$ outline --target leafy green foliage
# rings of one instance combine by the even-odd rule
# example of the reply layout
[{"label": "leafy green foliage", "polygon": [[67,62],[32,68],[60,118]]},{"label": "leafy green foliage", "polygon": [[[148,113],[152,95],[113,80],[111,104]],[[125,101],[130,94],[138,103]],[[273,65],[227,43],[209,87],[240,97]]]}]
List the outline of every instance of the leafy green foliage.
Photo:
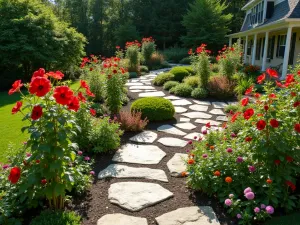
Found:
[{"label": "leafy green foliage", "polygon": [[243,95],[244,95],[245,91],[253,85],[254,79],[250,77],[245,76],[245,74],[241,73],[236,73],[233,78],[236,82],[236,88],[235,86],[234,90],[240,99]]},{"label": "leafy green foliage", "polygon": [[156,76],[153,82],[154,85],[161,86],[168,81],[174,80],[174,75],[171,73],[161,73],[163,74],[158,74],[160,75]]},{"label": "leafy green foliage", "polygon": [[141,52],[144,59],[146,65],[147,65],[151,68],[153,66],[152,63],[150,65],[150,59],[151,61],[152,54],[154,54],[156,50],[156,46],[154,41],[151,36],[150,38],[143,38],[142,45],[142,47]]},{"label": "leafy green foliage", "polygon": [[186,57],[179,61],[180,64],[189,64],[190,65],[191,64],[191,60],[190,57]]},{"label": "leafy green foliage", "polygon": [[149,72],[149,68],[146,66],[145,67],[144,65],[140,66],[140,70],[139,68],[140,72],[148,73]]},{"label": "leafy green foliage", "polygon": [[208,92],[206,89],[202,88],[196,88],[192,91],[191,96],[192,97],[196,99],[202,99],[207,98],[209,93]]},{"label": "leafy green foliage", "polygon": [[124,24],[121,24],[117,29],[115,32],[116,44],[121,46],[125,44],[123,43],[126,43],[126,41],[131,41],[139,39],[139,33],[136,28],[136,26],[131,23],[133,22],[129,22],[129,21]]},{"label": "leafy green foliage", "polygon": [[170,89],[170,93],[175,94],[177,96],[186,97],[190,97],[191,95],[192,90],[193,92],[193,88],[190,86],[184,83],[181,83]]},{"label": "leafy green foliage", "polygon": [[223,76],[213,76],[215,77],[211,77],[208,83],[207,88],[209,92],[209,95],[218,99],[226,99],[230,98],[234,96],[235,92],[234,93],[235,82],[228,79],[227,77]]},{"label": "leafy green foliage", "polygon": [[165,59],[169,61],[170,62],[175,63],[179,63],[180,61],[181,60],[187,57],[188,57],[188,49],[184,48],[181,48],[176,46],[174,47],[168,48],[163,51],[162,54],[164,55]]},{"label": "leafy green foliage", "polygon": [[158,69],[163,68],[165,67],[164,63],[164,59],[163,55],[158,52],[154,52],[151,56],[148,62],[149,68],[153,69],[154,70]]},{"label": "leafy green foliage", "polygon": [[227,105],[224,109],[224,111],[227,113],[231,112],[230,111],[234,113],[238,111],[240,107],[239,106],[238,104],[231,104]]},{"label": "leafy green foliage", "polygon": [[43,211],[40,215],[36,217],[31,221],[30,225],[42,225],[40,224],[47,225],[79,225],[81,224],[80,219],[81,221],[81,217],[74,212],[55,211],[45,210],[47,211]]},{"label": "leafy green foliage", "polygon": [[199,87],[200,85],[200,80],[199,76],[188,76],[190,77],[186,77],[183,81],[183,83],[184,83],[192,87],[193,88]]},{"label": "leafy green foliage", "polygon": [[139,72],[140,58],[140,49],[138,45],[134,44],[132,45],[127,47],[126,50],[126,57],[129,61],[128,71],[131,72]]},{"label": "leafy green foliage", "polygon": [[178,85],[180,83],[176,81],[167,81],[163,86],[164,90],[169,90],[174,87]]},{"label": "leafy green foliage", "polygon": [[181,82],[184,78],[190,75],[189,71],[187,71],[187,69],[183,67],[175,67],[171,69],[170,74],[171,72],[174,76],[174,80],[177,81]]},{"label": "leafy green foliage", "polygon": [[136,100],[131,106],[131,112],[141,112],[143,118],[147,118],[149,121],[153,121],[168,120],[173,118],[175,111],[173,104],[168,100],[163,98],[153,97],[146,97],[148,98],[144,98]]}]

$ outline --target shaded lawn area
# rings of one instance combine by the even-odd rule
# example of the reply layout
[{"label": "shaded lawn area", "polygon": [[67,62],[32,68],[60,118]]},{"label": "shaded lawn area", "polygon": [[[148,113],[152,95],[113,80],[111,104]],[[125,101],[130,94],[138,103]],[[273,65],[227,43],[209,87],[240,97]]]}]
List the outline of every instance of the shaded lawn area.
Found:
[{"label": "shaded lawn area", "polygon": [[[23,115],[19,113],[12,115],[11,111],[17,101],[20,100],[20,94],[16,93],[12,95],[8,95],[8,92],[0,92],[0,162],[4,163],[7,161],[8,151],[12,156],[14,150],[20,147],[24,141],[26,141],[28,137],[28,133],[21,133],[21,129],[25,124],[27,122],[22,121]],[[75,81],[77,82],[72,83],[71,87],[73,90],[77,90],[79,86],[79,81]],[[13,144],[15,148],[9,149],[9,144]]]}]

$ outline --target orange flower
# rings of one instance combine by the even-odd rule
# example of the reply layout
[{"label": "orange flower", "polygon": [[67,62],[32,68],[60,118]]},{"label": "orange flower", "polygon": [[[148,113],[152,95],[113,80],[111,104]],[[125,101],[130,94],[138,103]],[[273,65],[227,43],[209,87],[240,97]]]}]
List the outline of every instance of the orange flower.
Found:
[{"label": "orange flower", "polygon": [[267,179],[266,181],[269,185],[270,184],[273,182],[271,179]]},{"label": "orange flower", "polygon": [[191,153],[190,152],[189,156],[194,158],[195,156],[195,154]]},{"label": "orange flower", "polygon": [[187,176],[187,172],[182,172],[181,175],[182,177],[186,177]]},{"label": "orange flower", "polygon": [[230,177],[226,177],[225,180],[225,182],[230,183],[232,182],[232,178]]},{"label": "orange flower", "polygon": [[213,150],[214,150],[214,146],[210,146],[210,149]]},{"label": "orange flower", "polygon": [[195,163],[195,160],[193,159],[189,159],[188,162],[189,165],[191,165]]},{"label": "orange flower", "polygon": [[215,171],[214,174],[214,176],[220,176],[221,175],[220,171]]}]

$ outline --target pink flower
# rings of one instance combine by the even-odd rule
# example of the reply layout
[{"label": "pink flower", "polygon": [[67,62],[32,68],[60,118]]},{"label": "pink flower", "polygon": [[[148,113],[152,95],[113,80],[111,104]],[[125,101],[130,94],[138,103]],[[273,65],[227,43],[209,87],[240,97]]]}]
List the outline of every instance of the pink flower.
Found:
[{"label": "pink flower", "polygon": [[84,160],[89,161],[90,159],[90,157],[86,156],[84,159]]},{"label": "pink flower", "polygon": [[249,187],[248,187],[244,190],[244,194],[249,193],[247,192],[252,192],[252,189]]},{"label": "pink flower", "polygon": [[197,138],[197,136],[194,136],[195,141]]},{"label": "pink flower", "polygon": [[203,158],[207,158],[209,156],[207,154],[203,154],[202,156]]},{"label": "pink flower", "polygon": [[238,136],[234,133],[231,133],[231,137],[234,138]]},{"label": "pink flower", "polygon": [[245,195],[245,197],[249,200],[253,200],[255,198],[255,194],[252,192],[247,192]]},{"label": "pink flower", "polygon": [[78,151],[78,155],[82,156],[81,155],[84,153],[82,151]]},{"label": "pink flower", "polygon": [[227,199],[226,198],[225,203],[227,206],[231,206],[232,205],[232,201],[229,199]]},{"label": "pink flower", "polygon": [[90,175],[93,175],[94,177],[95,173],[94,171],[90,171]]},{"label": "pink flower", "polygon": [[259,213],[260,212],[260,208],[259,207],[255,207],[254,210],[255,213]]},{"label": "pink flower", "polygon": [[265,204],[261,204],[260,208],[261,206],[261,209],[265,209],[266,207],[266,205]]},{"label": "pink flower", "polygon": [[26,156],[29,157],[33,154],[30,153],[26,153]]},{"label": "pink flower", "polygon": [[194,143],[190,140],[188,142],[188,144],[192,145],[190,144]]},{"label": "pink flower", "polygon": [[237,214],[236,216],[239,220],[240,218],[241,220],[242,216],[241,214]]},{"label": "pink flower", "polygon": [[4,169],[6,169],[10,167],[10,165],[8,164],[6,164],[1,167]]},{"label": "pink flower", "polygon": [[252,166],[248,166],[250,167],[248,168],[250,172],[254,172],[256,169],[255,167],[251,165]]},{"label": "pink flower", "polygon": [[243,157],[239,156],[239,158],[238,156],[236,162],[238,163],[242,163],[243,161]]},{"label": "pink flower", "polygon": [[230,153],[232,153],[232,148],[227,148],[227,152]]},{"label": "pink flower", "polygon": [[202,134],[206,135],[207,134],[207,130],[204,130],[203,129]]},{"label": "pink flower", "polygon": [[274,212],[274,208],[271,206],[267,206],[266,208],[266,212],[269,214],[273,214]]},{"label": "pink flower", "polygon": [[229,194],[229,198],[233,198],[234,196],[234,194]]}]

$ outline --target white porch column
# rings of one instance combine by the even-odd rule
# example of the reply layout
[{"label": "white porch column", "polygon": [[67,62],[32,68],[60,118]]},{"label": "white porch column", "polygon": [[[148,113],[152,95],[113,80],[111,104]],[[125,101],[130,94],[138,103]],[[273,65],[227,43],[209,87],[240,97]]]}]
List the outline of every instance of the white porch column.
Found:
[{"label": "white porch column", "polygon": [[257,34],[255,34],[254,37],[254,43],[253,47],[252,56],[251,64],[254,65],[255,65],[255,58],[256,54],[257,42]]},{"label": "white porch column", "polygon": [[229,37],[229,47],[233,46],[232,45],[232,37]]},{"label": "white porch column", "polygon": [[266,18],[267,6],[267,0],[264,0],[264,4],[263,15],[263,22],[264,22]]},{"label": "white porch column", "polygon": [[246,37],[244,49],[244,62],[245,64],[247,60],[247,56],[248,42],[248,34]]},{"label": "white porch column", "polygon": [[282,69],[282,77],[280,78],[284,79],[286,76],[288,69],[288,65],[290,49],[291,39],[292,31],[292,27],[289,27],[287,31],[287,34],[285,48],[284,57]]},{"label": "white porch column", "polygon": [[264,49],[263,56],[262,67],[262,71],[265,71],[266,69],[266,62],[268,50],[268,44],[269,36],[269,32],[267,31],[265,36]]}]

